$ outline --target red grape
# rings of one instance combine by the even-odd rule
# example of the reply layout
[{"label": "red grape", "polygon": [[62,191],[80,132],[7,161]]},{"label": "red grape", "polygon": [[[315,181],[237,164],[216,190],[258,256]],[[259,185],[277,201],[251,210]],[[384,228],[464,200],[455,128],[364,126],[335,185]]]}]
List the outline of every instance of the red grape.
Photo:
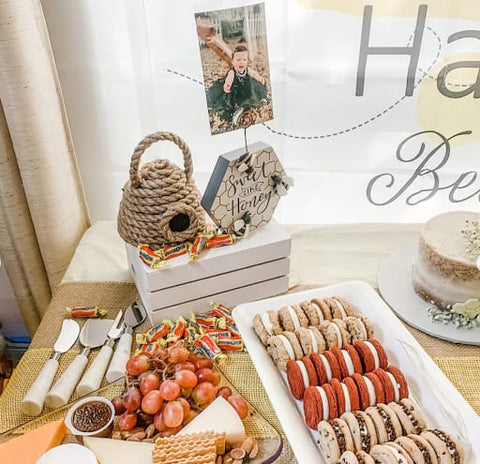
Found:
[{"label": "red grape", "polygon": [[176,400],[176,401],[180,403],[182,407],[184,415],[184,417],[186,417],[190,411],[191,409],[190,403],[184,398],[181,397]]},{"label": "red grape", "polygon": [[121,415],[120,415],[118,424],[121,431],[129,431],[135,428],[137,421],[137,417],[136,413],[132,412],[125,412]]},{"label": "red grape", "polygon": [[165,406],[163,413],[163,419],[166,426],[170,428],[178,427],[182,424],[184,417],[184,411],[182,406],[179,401],[169,401]]},{"label": "red grape", "polygon": [[163,418],[163,411],[161,408],[161,410],[157,412],[154,416],[154,424],[157,430],[160,432],[164,431],[166,427]]},{"label": "red grape", "polygon": [[141,404],[141,408],[145,413],[150,414],[154,414],[159,411],[163,404],[163,399],[161,395],[159,390],[152,390],[147,393],[143,398]]},{"label": "red grape", "polygon": [[215,371],[213,371],[213,384],[216,386],[218,386],[221,380],[221,374],[219,372]]},{"label": "red grape", "polygon": [[242,420],[246,418],[248,414],[248,406],[244,398],[238,395],[232,395],[228,397],[228,401],[234,408],[237,412],[239,416]]},{"label": "red grape", "polygon": [[187,359],[187,361],[192,363],[192,364],[196,365],[197,359],[198,361],[198,356],[196,354],[190,353]]},{"label": "red grape", "polygon": [[198,377],[198,381],[201,382],[209,382],[213,384],[214,380],[214,377],[212,369],[208,368],[201,368],[196,371],[196,376]]},{"label": "red grape", "polygon": [[184,425],[185,425],[192,421],[198,414],[198,412],[194,410],[190,409],[190,410],[185,416],[184,421]]},{"label": "red grape", "polygon": [[175,376],[175,380],[180,386],[180,387],[189,389],[194,387],[198,384],[198,379],[196,374],[189,370],[181,370],[176,372]]},{"label": "red grape", "polygon": [[185,398],[189,398],[190,397],[193,390],[193,388],[181,388],[181,396]]},{"label": "red grape", "polygon": [[169,361],[174,364],[186,361],[187,360],[190,353],[189,352],[185,347],[181,346],[173,346],[169,351]]},{"label": "red grape", "polygon": [[175,365],[175,369],[176,371],[183,370],[188,370],[194,372],[195,372],[196,369],[193,363],[192,363],[188,361],[184,361],[186,362],[179,363]]},{"label": "red grape", "polygon": [[163,399],[168,401],[175,400],[180,395],[180,391],[181,389],[179,384],[172,380],[167,380],[163,382],[162,382],[159,388],[160,393]]},{"label": "red grape", "polygon": [[215,398],[215,388],[212,383],[208,382],[200,382],[194,389],[192,393],[192,398],[195,403],[200,406],[206,405],[212,402]]},{"label": "red grape", "polygon": [[195,366],[197,370],[200,369],[204,368],[213,369],[213,362],[211,359],[207,358],[198,358],[196,362],[194,362]]},{"label": "red grape", "polygon": [[219,388],[216,394],[216,397],[220,397],[220,396],[226,399],[232,395],[232,391],[230,387],[226,386],[223,386]]},{"label": "red grape", "polygon": [[115,409],[115,415],[119,415],[125,412],[125,407],[123,403],[123,399],[119,396],[115,397],[111,400],[111,401]]},{"label": "red grape", "polygon": [[141,401],[141,394],[137,387],[131,386],[124,393],[122,398],[126,411],[130,412],[134,412],[140,407]]},{"label": "red grape", "polygon": [[159,388],[160,384],[160,380],[156,374],[152,373],[143,373],[139,378],[140,380],[139,387],[142,394],[145,395],[149,392],[153,390],[157,390]]},{"label": "red grape", "polygon": [[137,376],[149,369],[149,357],[143,354],[139,354],[141,355],[136,355],[129,359],[126,365],[126,370],[129,375]]}]

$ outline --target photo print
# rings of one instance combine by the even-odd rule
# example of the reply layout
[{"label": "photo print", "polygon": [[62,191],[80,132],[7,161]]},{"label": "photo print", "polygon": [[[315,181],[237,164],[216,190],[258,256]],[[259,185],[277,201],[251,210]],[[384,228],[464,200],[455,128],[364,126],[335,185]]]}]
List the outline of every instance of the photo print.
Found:
[{"label": "photo print", "polygon": [[210,126],[212,135],[218,134],[264,122],[273,119],[272,97],[269,66],[264,3],[242,7],[197,13],[195,17],[198,36]]}]

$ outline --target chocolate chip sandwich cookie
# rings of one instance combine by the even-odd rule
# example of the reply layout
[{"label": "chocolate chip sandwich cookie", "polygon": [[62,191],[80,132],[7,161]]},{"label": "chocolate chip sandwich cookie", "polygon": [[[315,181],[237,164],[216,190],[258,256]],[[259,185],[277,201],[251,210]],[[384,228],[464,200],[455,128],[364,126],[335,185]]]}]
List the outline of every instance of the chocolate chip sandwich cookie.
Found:
[{"label": "chocolate chip sandwich cookie", "polygon": [[364,411],[356,411],[354,412],[345,412],[341,417],[347,424],[350,430],[354,443],[355,450],[356,452],[360,451],[369,452],[371,448],[378,443],[376,431],[373,421]]},{"label": "chocolate chip sandwich cookie", "polygon": [[278,311],[278,315],[282,326],[285,331],[293,332],[297,330],[301,327],[309,327],[309,321],[307,317],[299,305],[289,305],[283,307]]},{"label": "chocolate chip sandwich cookie", "polygon": [[372,420],[375,427],[378,443],[381,444],[393,441],[402,435],[402,428],[398,418],[393,410],[388,405],[380,403],[375,406],[367,408],[365,412]]},{"label": "chocolate chip sandwich cookie", "polygon": [[335,347],[343,348],[344,344],[349,344],[351,340],[351,337],[347,330],[345,322],[339,319],[334,319],[331,321],[325,321],[320,324],[319,328],[326,342],[327,350]]},{"label": "chocolate chip sandwich cookie", "polygon": [[355,316],[355,310],[346,300],[341,297],[334,296],[329,298],[325,298],[325,301],[329,307],[333,319],[344,319],[350,316]]},{"label": "chocolate chip sandwich cookie", "polygon": [[438,462],[436,454],[433,448],[428,441],[419,435],[410,434],[410,435],[405,436],[397,438],[395,442],[405,450],[409,455],[412,459],[415,464],[435,464]]},{"label": "chocolate chip sandwich cookie", "polygon": [[412,434],[418,434],[426,428],[426,423],[420,411],[409,398],[404,398],[397,402],[391,402],[387,404],[396,414],[402,426],[405,435]]},{"label": "chocolate chip sandwich cookie", "polygon": [[280,334],[283,330],[279,320],[278,313],[272,310],[268,310],[268,311],[261,313],[255,315],[253,319],[253,326],[254,330],[264,345],[267,345],[268,339],[270,336]]},{"label": "chocolate chip sandwich cookie", "polygon": [[319,435],[318,444],[321,452],[325,460],[328,464],[334,464],[338,463],[342,454],[346,451],[353,451],[354,449],[353,439],[350,431],[346,423],[341,419],[337,418],[327,422],[322,420],[318,425],[318,429]]},{"label": "chocolate chip sandwich cookie", "polygon": [[278,368],[284,371],[286,368],[287,361],[291,359],[295,360],[303,358],[303,352],[300,344],[296,336],[291,332],[285,331],[280,334],[272,336],[268,339],[267,346],[267,350]]},{"label": "chocolate chip sandwich cookie", "polygon": [[375,464],[375,462],[371,456],[364,452],[360,452],[354,453],[350,451],[345,451],[342,455],[339,462],[341,464]]},{"label": "chocolate chip sandwich cookie", "polygon": [[465,459],[463,449],[456,437],[442,430],[436,429],[430,429],[422,432],[420,436],[429,442],[437,456],[438,464],[463,464]]},{"label": "chocolate chip sandwich cookie", "polygon": [[415,464],[411,458],[408,454],[402,447],[395,443],[389,443],[387,444],[379,445],[375,445],[372,449],[370,453],[376,464]]}]

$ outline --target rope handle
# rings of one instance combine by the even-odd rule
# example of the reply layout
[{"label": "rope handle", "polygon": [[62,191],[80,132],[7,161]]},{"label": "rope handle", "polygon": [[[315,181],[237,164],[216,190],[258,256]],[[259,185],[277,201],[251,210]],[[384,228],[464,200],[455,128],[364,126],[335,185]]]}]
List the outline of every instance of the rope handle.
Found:
[{"label": "rope handle", "polygon": [[172,133],[159,131],[152,134],[148,135],[141,140],[136,147],[132,156],[129,171],[131,184],[137,188],[140,184],[140,178],[138,174],[138,170],[141,157],[147,148],[148,149],[153,143],[165,140],[170,141],[177,145],[183,153],[184,165],[184,171],[186,175],[187,181],[191,180],[193,172],[193,167],[190,149],[186,143],[178,136]]}]

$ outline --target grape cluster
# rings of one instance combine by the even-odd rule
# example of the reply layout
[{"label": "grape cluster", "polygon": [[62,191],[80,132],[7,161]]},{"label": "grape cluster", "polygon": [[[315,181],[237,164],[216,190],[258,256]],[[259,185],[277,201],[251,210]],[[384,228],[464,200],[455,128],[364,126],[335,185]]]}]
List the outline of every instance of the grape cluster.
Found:
[{"label": "grape cluster", "polygon": [[177,345],[170,348],[157,351],[153,355],[141,354],[133,356],[126,364],[127,381],[123,395],[111,399],[118,417],[118,427],[120,431],[128,432],[139,426],[152,424],[161,436],[166,437],[175,434],[218,396],[224,397],[235,409],[242,420],[248,415],[248,405],[242,396],[233,394],[230,386],[219,386],[222,377],[215,369],[211,359],[193,354],[184,346]]}]

